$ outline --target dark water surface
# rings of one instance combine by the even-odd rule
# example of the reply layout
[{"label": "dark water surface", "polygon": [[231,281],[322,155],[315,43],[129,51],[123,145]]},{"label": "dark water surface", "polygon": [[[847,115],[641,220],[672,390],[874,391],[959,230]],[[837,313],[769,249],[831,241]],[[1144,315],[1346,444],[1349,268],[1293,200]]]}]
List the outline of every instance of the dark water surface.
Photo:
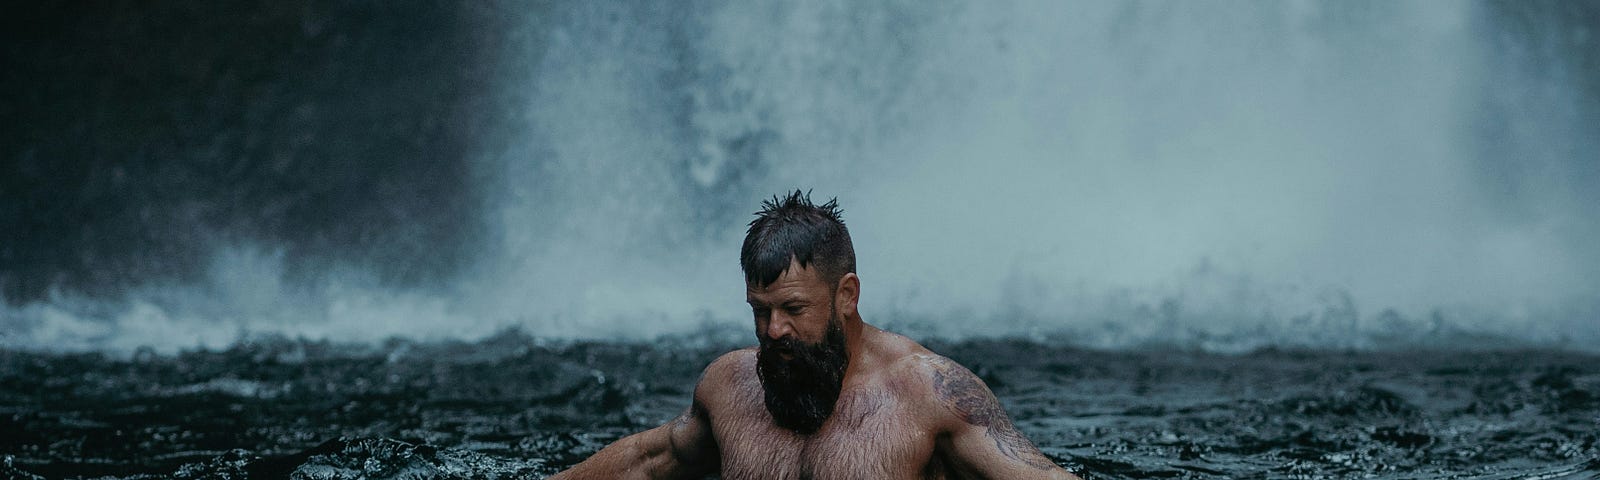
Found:
[{"label": "dark water surface", "polygon": [[[128,356],[0,351],[0,477],[21,478],[537,478],[579,461],[622,435],[657,425],[681,411],[704,364],[736,345],[732,339],[676,338],[650,343],[550,342],[510,333],[475,343],[417,343],[398,339],[376,347],[268,338],[242,342],[229,349],[164,355],[144,351]],[[1554,351],[1264,351],[1239,356],[1165,350],[1102,352],[1023,341],[983,340],[927,344],[978,372],[994,389],[1020,428],[1057,462],[1090,478],[1600,478],[1600,356]]]}]

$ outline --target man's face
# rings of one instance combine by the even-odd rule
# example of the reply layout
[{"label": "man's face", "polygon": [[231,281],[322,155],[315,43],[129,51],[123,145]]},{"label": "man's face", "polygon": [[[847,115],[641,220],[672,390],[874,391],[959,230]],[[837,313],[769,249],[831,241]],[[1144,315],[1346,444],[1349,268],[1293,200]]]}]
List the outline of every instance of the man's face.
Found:
[{"label": "man's face", "polygon": [[792,262],[790,267],[771,284],[764,287],[747,285],[747,301],[752,305],[760,346],[757,359],[757,372],[763,386],[766,407],[778,426],[802,433],[814,433],[830,415],[841,389],[848,358],[842,325],[834,299],[834,289],[820,278],[815,271]]}]

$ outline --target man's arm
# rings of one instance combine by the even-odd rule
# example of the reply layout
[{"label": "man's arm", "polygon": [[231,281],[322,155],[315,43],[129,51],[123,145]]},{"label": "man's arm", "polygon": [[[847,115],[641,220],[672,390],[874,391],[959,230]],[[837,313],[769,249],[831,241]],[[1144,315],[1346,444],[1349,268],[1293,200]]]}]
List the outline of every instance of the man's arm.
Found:
[{"label": "man's arm", "polygon": [[623,438],[604,448],[589,458],[567,470],[550,477],[551,480],[617,479],[653,479],[698,478],[714,471],[719,462],[717,446],[711,433],[709,419],[697,392],[696,399],[683,414],[661,426]]},{"label": "man's arm", "polygon": [[946,358],[936,357],[928,362],[935,407],[943,411],[934,412],[933,418],[940,418],[941,436],[938,446],[941,454],[958,470],[979,478],[1000,479],[1062,479],[1081,480],[1054,463],[1016,429],[994,395],[982,381],[967,369]]}]

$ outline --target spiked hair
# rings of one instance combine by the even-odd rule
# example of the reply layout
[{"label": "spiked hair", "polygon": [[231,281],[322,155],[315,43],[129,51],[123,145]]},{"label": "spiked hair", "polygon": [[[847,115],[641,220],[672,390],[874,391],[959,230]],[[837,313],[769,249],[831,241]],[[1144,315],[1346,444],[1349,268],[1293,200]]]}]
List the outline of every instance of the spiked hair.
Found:
[{"label": "spiked hair", "polygon": [[756,219],[751,221],[741,251],[741,264],[747,284],[763,287],[772,283],[789,268],[792,259],[802,267],[812,266],[824,281],[834,285],[846,274],[855,272],[855,257],[849,233],[841,217],[836,198],[820,206],[812,203],[807,193],[796,190],[782,198],[776,196],[762,203],[762,210],[755,213]]}]

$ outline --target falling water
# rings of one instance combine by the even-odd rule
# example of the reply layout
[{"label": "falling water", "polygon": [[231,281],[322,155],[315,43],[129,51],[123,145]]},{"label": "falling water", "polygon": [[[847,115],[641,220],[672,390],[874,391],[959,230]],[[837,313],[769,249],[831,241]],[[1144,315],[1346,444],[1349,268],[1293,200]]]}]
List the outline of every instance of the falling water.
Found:
[{"label": "falling water", "polygon": [[[746,325],[735,258],[743,226],[761,199],[796,187],[839,200],[856,240],[867,320],[920,336],[1029,336],[1108,348],[1167,343],[1230,351],[1268,346],[1381,347],[1474,341],[1581,348],[1593,344],[1600,310],[1594,26],[1553,4],[1274,2],[1261,4],[1062,2],[561,2],[536,9],[499,6],[454,17],[457,29],[425,35],[410,24],[298,18],[295,33],[355,45],[401,42],[399,74],[361,74],[372,102],[253,94],[249,83],[220,93],[246,95],[244,111],[285,111],[266,124],[304,141],[268,145],[292,166],[348,162],[332,174],[333,190],[306,199],[294,189],[318,186],[294,171],[260,170],[273,159],[242,160],[243,178],[210,177],[164,186],[183,202],[132,193],[112,199],[156,212],[156,218],[218,215],[231,220],[136,226],[134,232],[160,229],[159,248],[109,248],[72,275],[49,255],[13,255],[2,341],[13,347],[119,349],[228,344],[242,334],[269,333],[358,341],[410,338],[477,338],[509,327],[547,338],[647,338],[705,328],[742,329]],[[361,129],[351,136],[387,148],[371,158],[351,140],[294,126],[407,120],[429,135],[408,148],[405,139]],[[249,116],[196,135],[218,137],[198,158],[251,153]],[[380,106],[438,90],[444,95],[428,118],[392,120]],[[26,143],[12,158],[31,163],[50,150]],[[193,266],[149,269],[175,250]],[[269,192],[255,197],[218,196],[217,187]],[[257,81],[270,93],[300,84],[273,78]],[[362,63],[340,43],[312,44]],[[62,243],[26,242],[16,248],[52,251]]]}]

